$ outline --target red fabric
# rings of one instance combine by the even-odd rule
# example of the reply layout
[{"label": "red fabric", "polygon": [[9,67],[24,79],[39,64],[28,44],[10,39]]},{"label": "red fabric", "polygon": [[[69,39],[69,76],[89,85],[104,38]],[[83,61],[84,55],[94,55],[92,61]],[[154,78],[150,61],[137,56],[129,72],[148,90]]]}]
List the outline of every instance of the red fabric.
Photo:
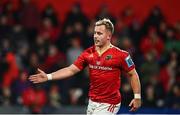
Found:
[{"label": "red fabric", "polygon": [[41,107],[44,106],[47,100],[46,99],[46,94],[44,90],[40,90],[35,92],[36,96],[35,100],[36,98],[35,103],[38,104],[36,105]]},{"label": "red fabric", "polygon": [[34,110],[37,111],[40,109],[41,109],[42,106],[44,106],[47,100],[46,98],[46,94],[44,90],[38,90],[36,91],[32,88],[30,88],[26,90],[22,93],[23,104],[27,106],[34,106]]},{"label": "red fabric", "polygon": [[27,106],[33,105],[31,104],[36,101],[35,100],[36,95],[33,89],[31,88],[30,88],[26,90],[22,93],[23,104]]},{"label": "red fabric", "polygon": [[9,52],[8,54],[7,52],[6,59],[7,63],[9,64],[9,68],[7,72],[4,74],[3,78],[2,87],[10,87],[12,83],[16,78],[17,80],[18,74],[19,76],[19,71],[18,66],[17,66],[15,57],[13,53]]},{"label": "red fabric", "polygon": [[124,16],[123,19],[124,24],[128,27],[130,27],[131,26],[133,21],[135,18],[134,13],[133,15],[133,11],[132,9],[132,14],[128,16]]},{"label": "red fabric", "polygon": [[[61,0],[44,0],[43,2],[40,0],[31,0],[37,7],[39,11],[43,11],[45,7],[49,4],[53,6],[53,7],[57,13],[60,20],[60,21],[64,21],[65,18],[67,13],[72,7],[72,5],[78,1],[81,4],[83,12],[90,18],[94,17],[96,15],[97,11],[102,5],[102,4],[106,4],[111,13],[115,16],[118,17],[121,12],[127,7],[131,6],[133,9],[133,11],[142,22],[149,14],[149,13],[154,6],[158,6],[162,9],[163,13],[168,20],[171,24],[175,24],[180,18],[180,16],[178,12],[176,11],[180,11],[180,6],[179,8],[180,1],[178,0],[165,1],[163,0],[150,0],[146,1],[142,0],[138,0],[138,2],[133,0],[90,0],[80,0],[82,1],[76,0],[69,0],[65,1]],[[18,9],[19,5],[20,6],[19,2],[20,4],[19,0],[11,0],[11,1],[13,4],[14,9]],[[2,5],[4,3],[6,3],[2,1],[10,1],[8,0],[1,0]]]},{"label": "red fabric", "polygon": [[20,21],[23,26],[28,29],[32,29],[40,27],[39,26],[39,21],[40,23],[39,16],[40,18],[39,13],[36,6],[31,3],[30,3],[28,4],[27,4],[24,6],[23,7],[21,10],[21,13],[22,17]]},{"label": "red fabric", "polygon": [[160,71],[160,77],[159,78],[162,85],[165,91],[168,92],[169,88],[169,84],[170,76],[168,72],[167,67],[163,67]]},{"label": "red fabric", "polygon": [[180,33],[178,31],[175,36],[177,40],[180,40]]},{"label": "red fabric", "polygon": [[59,33],[60,30],[57,28],[49,27],[51,28],[41,28],[39,33],[40,33],[41,36],[47,37],[51,40],[50,41],[54,43],[54,41],[55,43],[58,37]]},{"label": "red fabric", "polygon": [[147,53],[154,50],[156,53],[158,58],[159,57],[160,57],[164,50],[164,45],[163,41],[159,38],[157,38],[157,41],[153,42],[151,38],[147,37],[143,38],[140,44],[140,49],[145,56],[146,54]]},{"label": "red fabric", "polygon": [[89,68],[90,76],[90,85],[89,96],[92,101],[99,102],[114,104],[116,104],[120,103],[121,99],[121,96],[119,90],[121,81],[119,77],[120,77],[121,73],[121,68],[127,72],[130,71],[135,68],[135,66],[132,62],[132,65],[128,67],[128,66],[125,60],[126,60],[129,55],[130,54],[125,51],[121,50],[115,47],[113,47],[104,52],[99,58],[98,54],[93,46],[83,52],[74,63],[74,65],[81,69],[85,68],[88,64]]}]

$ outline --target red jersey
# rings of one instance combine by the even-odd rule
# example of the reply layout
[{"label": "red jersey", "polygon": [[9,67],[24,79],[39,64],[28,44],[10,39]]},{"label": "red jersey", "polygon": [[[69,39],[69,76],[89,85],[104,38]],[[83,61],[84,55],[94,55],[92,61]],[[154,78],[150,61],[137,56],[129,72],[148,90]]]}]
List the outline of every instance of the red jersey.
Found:
[{"label": "red jersey", "polygon": [[81,70],[87,66],[89,67],[90,81],[90,85],[89,96],[91,100],[97,102],[113,104],[117,104],[121,102],[121,97],[119,89],[120,88],[121,80],[120,81],[121,70],[128,72],[135,68],[135,66],[131,58],[130,57],[129,53],[125,51],[113,46],[111,47],[107,50],[100,56],[99,55],[95,49],[95,47],[93,46],[84,51],[77,59],[74,63],[74,65],[78,67]]}]

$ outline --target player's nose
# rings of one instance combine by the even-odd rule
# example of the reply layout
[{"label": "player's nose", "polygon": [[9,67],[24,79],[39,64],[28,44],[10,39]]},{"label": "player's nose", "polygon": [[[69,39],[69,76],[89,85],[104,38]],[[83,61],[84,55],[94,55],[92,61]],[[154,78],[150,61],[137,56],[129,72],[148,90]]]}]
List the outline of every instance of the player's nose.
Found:
[{"label": "player's nose", "polygon": [[94,33],[94,38],[97,38],[98,37],[97,33]]}]

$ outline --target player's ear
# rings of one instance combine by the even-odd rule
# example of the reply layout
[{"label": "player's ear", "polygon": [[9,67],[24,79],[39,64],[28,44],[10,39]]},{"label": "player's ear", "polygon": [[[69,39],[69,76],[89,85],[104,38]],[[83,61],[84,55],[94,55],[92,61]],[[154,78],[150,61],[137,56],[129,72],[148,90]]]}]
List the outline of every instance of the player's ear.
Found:
[{"label": "player's ear", "polygon": [[108,40],[110,40],[112,36],[113,35],[109,33],[107,39]]},{"label": "player's ear", "polygon": [[110,36],[109,37],[108,35],[107,40],[110,40]]}]

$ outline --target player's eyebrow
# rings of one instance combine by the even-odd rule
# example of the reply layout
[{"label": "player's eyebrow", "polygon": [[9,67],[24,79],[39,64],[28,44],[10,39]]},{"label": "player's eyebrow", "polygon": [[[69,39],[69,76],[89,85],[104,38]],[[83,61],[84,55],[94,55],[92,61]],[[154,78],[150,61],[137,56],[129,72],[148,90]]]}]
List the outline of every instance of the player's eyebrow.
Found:
[{"label": "player's eyebrow", "polygon": [[103,33],[99,31],[94,31],[94,34],[98,33],[96,34],[101,35]]}]

